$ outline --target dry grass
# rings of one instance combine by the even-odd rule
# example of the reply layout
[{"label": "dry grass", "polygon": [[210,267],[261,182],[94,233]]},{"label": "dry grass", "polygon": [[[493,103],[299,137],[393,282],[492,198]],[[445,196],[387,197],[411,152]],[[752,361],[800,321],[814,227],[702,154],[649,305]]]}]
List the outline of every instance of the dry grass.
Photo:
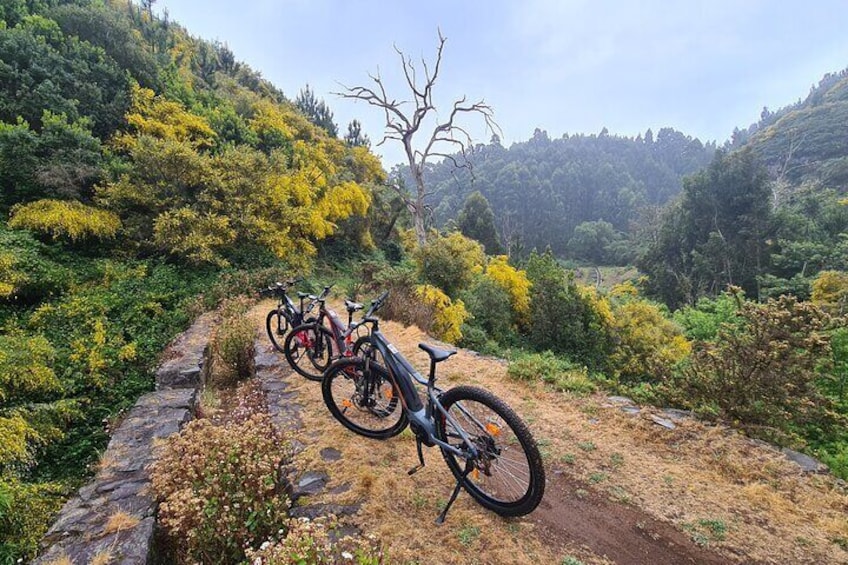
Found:
[{"label": "dry grass", "polygon": [[127,513],[122,511],[118,511],[111,515],[108,519],[103,531],[106,534],[116,533],[122,531],[130,529],[136,526],[140,523],[140,519]]},{"label": "dry grass", "polygon": [[104,551],[99,553],[93,557],[89,563],[89,565],[108,565],[113,559],[112,553],[108,551]]},{"label": "dry grass", "polygon": [[[709,545],[732,561],[757,561],[769,563],[848,563],[848,551],[839,546],[848,540],[848,495],[844,486],[830,476],[805,475],[773,449],[756,445],[735,431],[694,421],[681,421],[674,431],[653,424],[646,409],[638,416],[625,415],[601,394],[582,398],[509,380],[504,364],[463,351],[438,367],[442,388],[463,384],[483,386],[508,402],[529,424],[543,451],[549,478],[556,470],[586,483],[587,488],[634,506],[685,531],[687,526],[708,521],[726,525],[724,540],[711,540]],[[560,563],[565,555],[572,555],[590,564],[604,561],[583,548],[571,547],[566,539],[558,550],[541,543],[531,516],[508,521],[480,508],[463,492],[443,527],[431,526],[443,502],[447,500],[454,481],[437,450],[425,450],[426,467],[410,478],[405,472],[418,461],[410,431],[383,443],[355,436],[332,419],[323,404],[318,384],[296,379],[297,399],[306,407],[302,415],[310,444],[299,457],[298,467],[326,471],[331,475],[330,489],[348,482],[352,489],[335,497],[326,493],[311,502],[364,503],[354,522],[366,532],[377,534],[384,541],[391,563],[411,563],[425,555],[430,563]],[[426,369],[428,358],[416,345],[421,341],[433,341],[416,328],[383,321],[382,330],[415,367]],[[337,462],[324,462],[318,453],[324,446],[339,449],[344,456]]]},{"label": "dry grass", "polygon": [[49,562],[47,565],[74,565],[73,563],[67,555],[63,555],[58,558]]}]

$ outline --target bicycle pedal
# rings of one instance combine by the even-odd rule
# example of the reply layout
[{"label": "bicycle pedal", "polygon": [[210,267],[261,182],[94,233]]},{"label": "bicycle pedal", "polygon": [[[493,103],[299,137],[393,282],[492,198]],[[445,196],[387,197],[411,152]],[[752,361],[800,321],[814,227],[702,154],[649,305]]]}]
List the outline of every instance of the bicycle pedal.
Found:
[{"label": "bicycle pedal", "polygon": [[409,476],[411,476],[424,467],[423,463],[410,468],[407,472]]}]

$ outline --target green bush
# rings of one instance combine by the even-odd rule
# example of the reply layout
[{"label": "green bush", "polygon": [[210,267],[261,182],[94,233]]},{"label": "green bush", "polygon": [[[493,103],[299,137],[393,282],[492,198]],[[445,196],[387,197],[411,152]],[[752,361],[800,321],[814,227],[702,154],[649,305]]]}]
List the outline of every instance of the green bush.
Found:
[{"label": "green bush", "polygon": [[454,297],[471,283],[475,270],[481,271],[485,261],[485,256],[482,245],[476,241],[466,237],[457,231],[444,236],[434,236],[422,247],[415,251],[415,257],[419,278],[423,281],[441,289],[450,297]]},{"label": "green bush", "polygon": [[516,338],[514,318],[509,295],[503,287],[489,277],[479,275],[468,290],[460,295],[471,317],[469,325],[485,333],[489,339],[502,344],[510,344],[515,342]]},{"label": "green bush", "polygon": [[741,291],[737,294],[730,292],[724,293],[716,298],[700,298],[694,307],[688,306],[674,312],[673,320],[682,327],[687,338],[692,340],[707,341],[714,341],[723,325],[736,325],[739,320],[738,312],[740,307]]},{"label": "green bush", "polygon": [[66,487],[53,483],[45,483],[27,484],[8,476],[0,479],[0,564],[9,565],[34,558],[38,549],[38,543],[46,531],[50,521],[62,506],[68,493]]},{"label": "green bush", "polygon": [[607,364],[611,346],[609,333],[601,314],[592,305],[589,298],[582,295],[570,276],[559,266],[550,252],[540,255],[534,252],[527,261],[527,275],[531,283],[530,322],[524,335],[536,352],[549,350],[574,360],[594,370],[600,370]]},{"label": "green bush", "polygon": [[579,366],[566,359],[558,357],[549,351],[541,353],[522,354],[511,361],[507,371],[508,375],[514,379],[529,382],[542,381],[560,391],[581,394],[586,394],[596,390],[595,384],[589,377],[588,369],[584,366]]},{"label": "green bush", "polygon": [[738,327],[724,326],[719,330],[716,341],[697,343],[691,361],[667,384],[666,393],[672,402],[694,409],[703,414],[735,422],[750,433],[780,443],[802,442],[806,439],[830,437],[846,422],[845,416],[837,414],[835,403],[819,388],[821,364],[830,358],[829,328],[832,322],[824,312],[811,303],[799,302],[795,297],[783,296],[763,304],[745,302],[738,311],[742,321]]},{"label": "green bush", "polygon": [[178,435],[170,439],[152,474],[153,488],[160,500],[159,522],[175,547],[179,558],[198,563],[239,563],[244,559],[246,548],[255,547],[277,531],[286,520],[289,504],[279,481],[279,469],[287,451],[285,441],[267,414],[256,414],[243,422],[217,426],[205,419],[193,421]]}]

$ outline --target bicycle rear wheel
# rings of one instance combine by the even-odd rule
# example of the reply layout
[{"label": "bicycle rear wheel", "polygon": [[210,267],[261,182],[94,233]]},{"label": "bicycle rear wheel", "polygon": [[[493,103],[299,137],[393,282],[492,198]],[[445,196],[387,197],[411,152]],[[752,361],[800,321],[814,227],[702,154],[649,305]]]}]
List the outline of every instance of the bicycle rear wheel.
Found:
[{"label": "bicycle rear wheel", "polygon": [[376,363],[360,358],[343,358],[332,364],[325,373],[322,383],[323,398],[332,416],[350,430],[360,435],[375,439],[387,439],[400,433],[408,425],[408,419],[403,409],[399,407],[399,394],[386,369]]},{"label": "bicycle rear wheel", "polygon": [[293,328],[284,341],[284,354],[291,367],[299,374],[310,380],[321,381],[324,372],[333,360],[333,350],[332,346],[333,340],[331,332],[325,327],[314,324],[305,324]]},{"label": "bicycle rear wheel", "polygon": [[[523,421],[502,401],[486,390],[468,386],[460,386],[443,393],[439,400],[453,423],[443,415],[436,414],[436,434],[439,439],[467,453],[471,443],[478,451],[478,456],[467,460],[442,448],[442,453],[448,466],[467,491],[478,503],[502,516],[520,516],[532,512],[541,501],[545,486],[545,475],[541,456],[535,441]],[[461,436],[459,429],[468,437],[468,443]]]},{"label": "bicycle rear wheel", "polygon": [[289,328],[288,320],[280,314],[280,310],[276,308],[268,312],[266,319],[266,328],[267,334],[274,348],[280,352],[284,352],[284,337]]}]

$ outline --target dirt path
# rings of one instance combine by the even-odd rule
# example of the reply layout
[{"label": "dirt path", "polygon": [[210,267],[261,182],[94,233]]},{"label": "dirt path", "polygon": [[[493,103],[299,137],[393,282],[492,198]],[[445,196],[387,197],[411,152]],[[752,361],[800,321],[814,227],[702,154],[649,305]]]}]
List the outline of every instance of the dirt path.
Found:
[{"label": "dirt path", "polygon": [[636,508],[610,501],[590,492],[588,485],[566,478],[560,474],[548,479],[546,494],[539,508],[533,513],[532,518],[539,526],[539,533],[549,544],[562,545],[564,540],[575,542],[606,558],[615,563],[625,565],[647,565],[720,564],[727,563],[728,559],[699,547],[684,533]]},{"label": "dirt path", "polygon": [[[417,462],[411,431],[386,441],[369,440],[350,433],[331,418],[321,398],[320,386],[289,371],[283,356],[274,353],[263,332],[258,338],[258,367],[264,367],[265,388],[276,416],[292,425],[297,447],[295,485],[301,488],[297,515],[330,512],[346,515],[342,521],[353,530],[376,535],[385,545],[389,563],[549,564],[574,563],[669,564],[772,563],[846,563],[848,554],[841,546],[848,496],[828,478],[805,476],[779,458],[732,433],[686,421],[671,432],[651,422],[647,414],[632,416],[604,404],[605,397],[574,398],[507,379],[504,364],[462,351],[442,369],[440,383],[446,389],[461,383],[482,386],[504,399],[527,420],[543,451],[548,479],[545,497],[536,512],[519,519],[503,519],[481,508],[463,492],[442,528],[431,526],[454,482],[436,449],[425,450],[426,468],[409,478],[405,471]],[[425,366],[426,358],[416,347],[424,337],[419,330],[385,322],[383,330],[415,366]],[[714,537],[705,527],[717,528]]]}]

